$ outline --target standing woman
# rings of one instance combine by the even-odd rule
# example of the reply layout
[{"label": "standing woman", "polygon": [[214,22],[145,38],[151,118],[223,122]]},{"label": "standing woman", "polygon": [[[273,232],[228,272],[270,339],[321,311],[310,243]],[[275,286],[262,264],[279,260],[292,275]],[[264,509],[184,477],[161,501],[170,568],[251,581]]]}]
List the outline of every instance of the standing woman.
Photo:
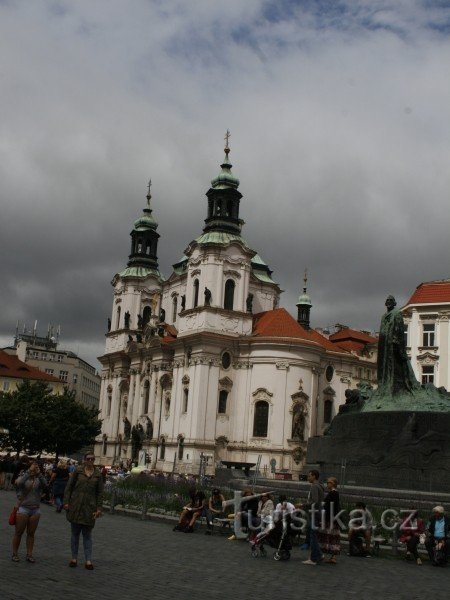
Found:
[{"label": "standing woman", "polygon": [[56,512],[60,513],[62,511],[63,501],[66,486],[69,480],[69,472],[67,464],[65,461],[60,460],[58,463],[51,476],[50,482],[52,485],[52,490],[54,503],[56,507]]},{"label": "standing woman", "polygon": [[65,490],[64,499],[64,507],[67,511],[67,518],[71,525],[71,546],[72,558],[69,564],[70,567],[76,567],[77,563],[80,533],[82,534],[85,559],[85,568],[93,571],[92,556],[92,530],[95,524],[95,520],[101,516],[102,512],[103,490],[103,481],[101,473],[94,465],[94,455],[89,453],[85,455],[83,464],[77,468],[71,476]]},{"label": "standing woman", "polygon": [[320,530],[318,536],[321,547],[323,553],[331,555],[327,562],[335,565],[337,561],[337,555],[340,554],[341,547],[340,540],[340,529],[334,521],[334,517],[340,512],[340,505],[339,492],[337,491],[338,481],[334,476],[327,479],[327,493],[324,499],[325,523],[326,526],[324,530]]},{"label": "standing woman", "polygon": [[39,465],[35,462],[31,462],[29,469],[18,476],[15,483],[19,504],[16,517],[15,532],[12,545],[12,560],[19,563],[18,551],[24,531],[27,530],[26,545],[26,561],[32,563],[36,563],[33,555],[34,537],[40,518],[40,504],[42,495],[46,492],[47,486],[44,476],[40,472]]}]

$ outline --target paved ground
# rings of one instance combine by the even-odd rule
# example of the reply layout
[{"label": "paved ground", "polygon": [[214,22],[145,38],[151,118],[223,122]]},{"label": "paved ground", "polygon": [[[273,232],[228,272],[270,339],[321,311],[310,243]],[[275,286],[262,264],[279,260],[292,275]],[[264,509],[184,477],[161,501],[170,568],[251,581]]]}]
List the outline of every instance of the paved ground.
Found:
[{"label": "paved ground", "polygon": [[420,567],[400,560],[378,558],[360,559],[341,556],[338,565],[305,566],[300,563],[307,557],[296,547],[290,561],[281,563],[273,560],[271,548],[267,558],[252,558],[246,542],[231,542],[219,535],[208,537],[199,531],[193,534],[174,533],[168,524],[145,522],[126,517],[106,515],[98,522],[94,531],[94,555],[95,569],[92,573],[83,568],[69,569],[69,526],[63,514],[56,514],[52,508],[44,505],[35,545],[36,564],[12,563],[10,545],[13,528],[8,525],[7,519],[14,501],[14,493],[0,491],[0,600],[88,600],[104,596],[106,600],[124,600],[149,597],[155,600],[174,598],[192,600],[197,597],[215,600],[275,598],[281,600],[317,599],[410,600],[428,598],[446,600],[450,599],[450,568],[434,568],[427,563]]}]

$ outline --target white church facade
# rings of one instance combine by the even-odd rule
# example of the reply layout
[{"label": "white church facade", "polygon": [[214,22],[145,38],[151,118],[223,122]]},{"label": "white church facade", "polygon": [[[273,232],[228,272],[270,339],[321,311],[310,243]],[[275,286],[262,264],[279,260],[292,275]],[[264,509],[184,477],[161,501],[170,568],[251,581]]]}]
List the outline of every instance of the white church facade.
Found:
[{"label": "white church facade", "polygon": [[357,386],[361,365],[375,377],[375,364],[370,352],[358,353],[350,351],[310,328],[311,301],[304,288],[297,305],[298,319],[279,306],[281,290],[273,279],[271,270],[242,237],[241,232],[239,180],[232,173],[227,146],[220,174],[213,180],[207,194],[207,216],[202,234],[189,244],[167,280],[163,278],[158,270],[157,251],[159,236],[150,205],[150,187],[144,212],[131,231],[132,247],[127,267],[113,278],[114,296],[104,355],[99,359],[102,365],[100,408],[103,429],[95,444],[98,463],[112,464],[135,456],[140,448],[147,453],[150,469],[198,474],[201,460],[206,461],[206,473],[213,473],[217,464],[260,463],[263,471],[273,468],[294,473],[301,471],[308,437],[323,434],[344,399],[345,389]]}]

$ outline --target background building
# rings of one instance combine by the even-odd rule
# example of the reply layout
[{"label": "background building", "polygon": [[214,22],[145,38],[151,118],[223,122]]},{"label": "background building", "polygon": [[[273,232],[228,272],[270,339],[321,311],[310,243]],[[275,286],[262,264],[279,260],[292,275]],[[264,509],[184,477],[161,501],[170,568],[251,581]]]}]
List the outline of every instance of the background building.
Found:
[{"label": "background building", "polygon": [[95,368],[72,352],[59,349],[57,337],[53,336],[53,328],[49,326],[47,336],[43,337],[36,335],[36,326],[32,333],[20,333],[16,330],[14,345],[3,349],[5,352],[16,357],[25,363],[58,380],[65,386],[75,391],[77,401],[88,407],[98,408],[99,404],[100,386],[101,380]]},{"label": "background building", "polygon": [[239,180],[232,174],[227,147],[221,169],[207,193],[207,214],[202,234],[187,246],[168,279],[163,278],[158,268],[157,251],[159,236],[150,205],[150,189],[143,215],[135,222],[131,235],[131,250],[127,267],[113,278],[114,296],[104,355],[99,358],[103,368],[100,405],[103,430],[95,445],[98,461],[108,464],[136,455],[137,449],[142,447],[150,457],[151,466],[159,470],[198,473],[201,457],[208,457],[207,472],[213,472],[216,464],[225,461],[236,464],[261,462],[261,468],[301,472],[308,437],[323,434],[344,399],[345,390],[359,383],[358,368],[369,369],[371,357],[349,349],[310,328],[311,300],[305,286],[297,304],[297,320],[283,308],[278,308],[281,291],[266,263],[241,235],[241,229]]},{"label": "background building", "polygon": [[42,381],[46,382],[54,394],[58,394],[63,393],[64,389],[63,383],[53,376],[43,372],[36,368],[20,360],[17,356],[9,354],[0,349],[0,392],[12,392],[16,390],[18,385],[26,380],[35,381]]},{"label": "background building", "polygon": [[418,286],[407,303],[402,309],[406,327],[407,349],[417,380],[423,383],[433,383],[437,388],[442,386],[450,390],[450,337],[449,328],[450,306],[450,279],[446,279],[422,283]]}]

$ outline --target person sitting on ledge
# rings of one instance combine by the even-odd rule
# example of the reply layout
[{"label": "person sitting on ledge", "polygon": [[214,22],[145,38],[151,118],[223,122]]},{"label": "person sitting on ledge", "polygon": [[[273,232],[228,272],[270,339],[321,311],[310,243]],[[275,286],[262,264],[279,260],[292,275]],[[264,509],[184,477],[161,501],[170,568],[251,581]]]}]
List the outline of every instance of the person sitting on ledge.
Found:
[{"label": "person sitting on ledge", "polygon": [[[238,514],[241,521],[241,528],[247,530],[251,527],[255,527],[257,523],[258,499],[257,497],[254,497],[249,500],[243,500],[241,506],[241,510]],[[254,495],[250,489],[243,490],[243,498],[247,497],[251,497]],[[236,535],[234,534],[227,539],[233,541],[237,539]],[[228,516],[231,518],[231,515]]]},{"label": "person sitting on ledge", "polygon": [[450,534],[450,519],[445,514],[445,509],[440,505],[433,508],[433,515],[430,520],[427,531],[428,535],[425,544],[430,560],[434,566],[445,566],[449,549],[448,539]]},{"label": "person sitting on ledge", "polygon": [[194,488],[189,492],[190,502],[185,506],[184,506],[177,525],[172,529],[175,531],[182,531],[186,533],[192,533],[194,530],[194,526],[196,521],[203,513],[205,506],[205,493]]},{"label": "person sitting on ledge", "polygon": [[[353,519],[352,525],[349,529],[348,537],[349,543],[349,556],[370,556],[370,550],[373,527],[373,522],[372,515],[363,502],[358,502],[355,506],[355,510],[357,513]],[[365,548],[357,542],[362,536],[365,541]]]},{"label": "person sitting on ledge", "polygon": [[414,559],[418,565],[423,564],[418,554],[417,547],[420,541],[420,537],[425,531],[424,523],[418,516],[418,511],[414,509],[411,509],[411,513],[404,518],[400,526],[400,534],[399,541],[406,544],[406,554],[405,558],[408,560]]},{"label": "person sitting on ledge", "polygon": [[225,499],[218,488],[214,488],[207,507],[204,512],[207,520],[207,530],[204,534],[210,535],[212,532],[212,523],[213,519],[222,518],[224,517],[223,507],[223,503]]}]

